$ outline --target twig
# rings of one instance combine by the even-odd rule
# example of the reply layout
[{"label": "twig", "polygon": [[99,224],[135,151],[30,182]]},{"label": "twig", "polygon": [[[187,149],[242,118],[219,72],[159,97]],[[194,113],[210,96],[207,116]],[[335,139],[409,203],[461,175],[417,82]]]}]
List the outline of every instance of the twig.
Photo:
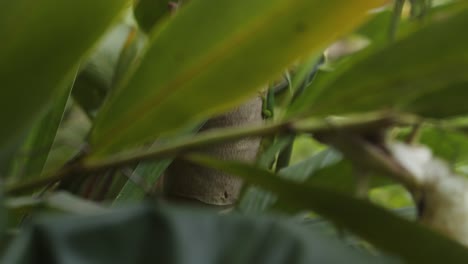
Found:
[{"label": "twig", "polygon": [[346,118],[341,118],[333,121],[333,126],[329,121],[321,119],[310,119],[298,121],[291,121],[272,124],[267,124],[260,126],[211,130],[193,137],[184,138],[164,145],[152,147],[148,149],[134,151],[120,154],[103,159],[94,158],[91,152],[82,156],[67,164],[61,169],[49,176],[12,185],[6,187],[6,193],[11,194],[19,193],[39,188],[49,184],[69,178],[75,175],[86,175],[95,174],[110,169],[123,167],[133,165],[139,162],[177,156],[187,152],[195,150],[200,147],[217,144],[223,142],[235,140],[246,137],[265,136],[281,134],[313,133],[325,134],[340,131],[356,133],[391,127],[395,125],[407,125],[415,123],[414,117],[408,116],[399,116],[391,114],[376,113]]}]

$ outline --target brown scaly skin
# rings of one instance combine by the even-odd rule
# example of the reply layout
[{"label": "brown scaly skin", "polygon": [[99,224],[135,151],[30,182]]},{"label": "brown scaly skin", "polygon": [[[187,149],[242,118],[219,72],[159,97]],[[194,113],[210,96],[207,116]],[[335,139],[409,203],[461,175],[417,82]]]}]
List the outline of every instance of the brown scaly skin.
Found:
[{"label": "brown scaly skin", "polygon": [[[168,169],[164,175],[163,186],[164,193],[169,200],[186,203],[189,200],[204,204],[220,206],[231,206],[237,201],[242,185],[242,181],[235,177],[212,169],[204,168],[191,164],[181,160],[176,160]],[[262,122],[262,101],[259,96],[250,100],[232,111],[211,119],[203,126],[200,132],[218,128],[234,127],[241,126],[259,124]],[[260,145],[260,138],[248,138],[201,149],[200,148],[199,152],[224,160],[236,160],[250,162],[254,162]]]}]

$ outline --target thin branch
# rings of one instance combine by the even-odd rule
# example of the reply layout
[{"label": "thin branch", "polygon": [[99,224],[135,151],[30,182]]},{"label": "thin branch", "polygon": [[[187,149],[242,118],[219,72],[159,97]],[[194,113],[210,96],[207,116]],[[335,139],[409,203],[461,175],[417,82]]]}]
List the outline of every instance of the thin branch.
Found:
[{"label": "thin branch", "polygon": [[49,176],[12,185],[6,187],[6,193],[10,194],[19,193],[39,188],[51,183],[59,181],[77,175],[88,175],[98,173],[110,169],[123,167],[133,165],[139,162],[171,157],[177,156],[204,146],[214,145],[223,142],[241,139],[247,137],[255,137],[275,135],[280,134],[317,133],[323,134],[334,133],[337,131],[356,133],[386,128],[396,125],[406,125],[413,124],[416,120],[411,116],[401,116],[390,114],[375,113],[344,118],[338,118],[332,122],[328,119],[310,119],[269,124],[259,126],[236,128],[226,128],[208,131],[194,136],[181,139],[165,144],[148,148],[120,154],[103,159],[93,158],[92,154],[83,156],[69,163],[55,173]]}]

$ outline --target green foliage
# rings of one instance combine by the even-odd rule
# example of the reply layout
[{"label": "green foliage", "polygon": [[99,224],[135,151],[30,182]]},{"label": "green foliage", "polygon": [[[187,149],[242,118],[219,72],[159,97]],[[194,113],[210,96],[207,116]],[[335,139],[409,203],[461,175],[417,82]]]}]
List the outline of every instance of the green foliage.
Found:
[{"label": "green foliage", "polygon": [[[468,23],[468,5],[462,1],[386,1],[254,0],[220,1],[107,0],[101,1],[16,0],[3,3],[0,9],[0,34],[3,38],[0,48],[0,177],[0,252],[5,263],[154,263],[307,263],[316,262],[339,263],[443,263],[462,263],[468,259],[468,250],[456,241],[464,231],[464,200],[448,191],[443,198],[458,206],[452,211],[461,213],[440,216],[450,228],[461,229],[456,235],[433,231],[427,221],[422,226],[415,212],[424,213],[431,191],[444,189],[424,186],[421,177],[440,176],[442,187],[453,188],[443,177],[454,176],[458,188],[463,188],[465,179],[454,174],[468,174],[467,98],[468,38],[464,33]],[[178,209],[162,204],[164,172],[174,159],[181,159],[241,177],[246,182],[237,206],[221,213],[197,208]],[[205,120],[226,111],[259,94],[265,97],[265,122],[256,126],[217,129],[196,133]],[[252,137],[264,137],[255,164],[247,164],[194,154],[209,146]],[[429,149],[407,146],[411,155],[401,157],[391,152],[394,141],[425,145]],[[426,171],[423,162],[429,156],[435,171]],[[401,211],[412,213],[410,219],[400,217]],[[152,205],[134,205],[145,200]],[[430,151],[448,164],[433,158]]]},{"label": "green foliage", "polygon": [[[329,1],[325,3],[307,0],[299,1],[293,5],[283,0],[268,0],[221,2],[193,1],[169,21],[153,31],[144,56],[132,75],[112,94],[99,113],[90,136],[90,142],[92,150],[91,159],[96,159],[127,147],[131,147],[151,140],[214,114],[228,109],[255,94],[268,78],[272,78],[299,57],[322,48],[339,34],[350,30],[365,18],[367,9],[378,5],[377,1],[363,0],[347,3],[340,1]],[[336,17],[346,20],[346,24],[338,27]],[[200,96],[200,91],[205,91],[204,96]],[[333,12],[335,16],[328,16],[329,12]],[[194,25],[197,30],[191,30]]]},{"label": "green foliage", "polygon": [[56,101],[52,103],[51,107],[46,111],[44,116],[40,118],[32,128],[31,131],[20,149],[18,156],[15,160],[12,161],[12,167],[8,174],[14,177],[18,180],[33,176],[36,174],[40,174],[43,170],[49,153],[52,147],[55,137],[63,116],[70,93],[75,81],[76,73],[73,73],[72,78],[63,84],[68,88],[59,89],[61,94],[56,97]]},{"label": "green foliage", "polygon": [[169,0],[139,0],[135,2],[134,14],[137,21],[141,29],[146,32],[150,32],[153,28],[157,22],[165,16],[169,14],[170,9]]},{"label": "green foliage", "polygon": [[[150,263],[154,261],[173,264],[186,263],[205,264],[214,263],[247,263],[251,262],[268,264],[275,263],[313,263],[317,262],[338,263],[349,261],[356,263],[393,263],[394,259],[374,256],[353,249],[326,235],[322,231],[297,226],[290,221],[262,217],[258,218],[249,218],[236,215],[226,216],[217,216],[208,212],[191,210],[149,206],[139,206],[134,208],[92,217],[67,217],[63,219],[42,219],[35,221],[14,245],[4,259],[2,263],[45,263],[56,262],[64,264],[93,262],[122,264],[127,263]],[[83,247],[80,241],[93,241],[94,246]],[[39,246],[43,249],[40,259],[34,249]],[[221,240],[219,234],[224,235]]]},{"label": "green foliage", "polygon": [[[458,32],[468,25],[468,12],[465,8],[452,16],[433,23],[391,45],[356,59],[356,61],[331,73],[319,75],[314,89],[308,89],[309,93],[303,96],[293,109],[297,112],[307,111],[316,115],[342,114],[352,112],[372,111],[384,109],[392,109],[408,111],[430,117],[447,117],[466,114],[466,110],[461,102],[457,100],[449,105],[445,104],[440,108],[443,97],[453,100],[456,93],[463,98],[464,90],[460,89],[466,80],[465,68],[468,62],[466,54],[466,47],[468,43],[468,38],[461,38]],[[445,49],[446,44],[450,42],[450,49]]]},{"label": "green foliage", "polygon": [[29,127],[35,118],[40,114],[56,93],[62,94],[58,89],[68,87],[60,84],[69,80],[68,76],[73,75],[73,71],[85,53],[109,25],[112,20],[124,7],[126,0],[108,1],[101,1],[97,2],[88,0],[71,2],[52,0],[40,1],[21,0],[3,3],[0,12],[0,34],[3,40],[0,50],[0,78],[2,85],[0,96],[2,111],[0,111],[0,120],[2,127],[0,134],[0,140],[1,152],[5,151],[5,147],[18,140],[25,133],[25,129]]},{"label": "green foliage", "polygon": [[[278,194],[284,200],[291,204],[294,209],[315,211],[339,225],[363,237],[383,249],[400,257],[406,261],[412,263],[448,261],[468,261],[468,252],[464,247],[425,228],[416,224],[408,222],[394,215],[387,211],[369,203],[359,200],[350,196],[329,190],[320,186],[303,185],[284,180],[267,171],[241,163],[220,161],[200,156],[189,156],[190,161],[216,168],[239,176],[254,184],[259,185]],[[417,243],[419,247],[408,247],[406,243],[413,244]],[[362,216],[367,218],[363,221]]]}]

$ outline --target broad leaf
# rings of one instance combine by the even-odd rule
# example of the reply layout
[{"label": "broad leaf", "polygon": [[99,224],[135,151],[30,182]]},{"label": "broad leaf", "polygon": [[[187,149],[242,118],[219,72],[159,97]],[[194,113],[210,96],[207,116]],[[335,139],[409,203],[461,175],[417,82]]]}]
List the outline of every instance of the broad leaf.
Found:
[{"label": "broad leaf", "polygon": [[461,245],[418,224],[407,221],[381,208],[348,195],[312,185],[303,185],[282,179],[271,173],[248,165],[235,162],[227,162],[199,156],[190,156],[189,159],[196,163],[218,169],[241,177],[247,181],[273,192],[281,199],[298,209],[313,210],[335,223],[364,238],[386,252],[399,256],[407,262],[412,263],[424,263],[453,262],[458,263],[468,261],[468,250]]},{"label": "broad leaf", "polygon": [[99,114],[90,138],[92,150],[91,158],[95,159],[124,148],[140,144],[215,114],[232,108],[256,93],[269,79],[281,73],[285,67],[301,56],[319,51],[339,36],[351,30],[369,16],[367,12],[370,8],[379,6],[383,1],[363,0],[348,2],[338,1],[300,0],[293,3],[286,0],[241,0],[237,1],[191,1],[171,19],[153,30],[148,48],[138,67],[107,101]]},{"label": "broad leaf", "polygon": [[63,264],[82,263],[122,264],[139,263],[192,264],[210,264],[223,263],[242,264],[247,263],[270,264],[290,263],[294,264],[321,263],[397,263],[396,259],[371,255],[362,251],[354,250],[337,239],[326,235],[316,228],[299,226],[290,221],[261,217],[250,218],[233,215],[219,216],[211,212],[161,207],[155,208],[147,205],[106,213],[100,216],[86,217],[71,217],[36,220],[10,247],[2,263],[20,263],[24,264],[43,263],[59,263]]},{"label": "broad leaf", "polygon": [[[294,106],[292,113],[298,114],[304,111],[318,115],[340,114],[391,108],[419,113],[428,116],[441,117],[464,114],[468,112],[458,100],[455,104],[447,103],[447,99],[453,100],[455,93],[462,97],[460,85],[468,82],[468,78],[465,71],[468,66],[468,37],[459,34],[468,26],[468,10],[465,8],[451,16],[446,14],[446,17],[434,21],[430,24],[389,46],[365,56],[361,56],[349,65],[329,74],[320,74],[314,85],[305,96],[301,97],[298,103]],[[432,109],[437,109],[436,114]]]},{"label": "broad leaf", "polygon": [[23,132],[42,111],[52,97],[55,92],[59,92],[60,85],[78,63],[85,53],[110,24],[110,23],[123,8],[128,0],[104,0],[100,1],[84,0],[78,1],[44,0],[40,1],[26,0],[17,0],[15,1],[3,1],[0,10],[0,34],[2,38],[2,43],[0,49],[0,82],[2,86],[0,90],[0,104],[2,108],[0,115],[0,121],[2,125],[0,132],[0,148],[19,139]]},{"label": "broad leaf", "polygon": [[456,79],[447,79],[447,83],[443,89],[433,91],[422,95],[407,103],[403,108],[420,115],[435,118],[442,118],[466,115],[468,112],[468,105],[464,99],[468,97],[468,81],[459,82],[459,84]]}]

